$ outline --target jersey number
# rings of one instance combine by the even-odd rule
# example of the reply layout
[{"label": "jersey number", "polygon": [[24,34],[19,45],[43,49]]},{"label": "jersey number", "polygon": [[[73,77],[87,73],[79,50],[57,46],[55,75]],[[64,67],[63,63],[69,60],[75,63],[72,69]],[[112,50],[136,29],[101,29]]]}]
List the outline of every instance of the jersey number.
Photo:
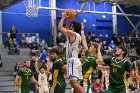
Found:
[{"label": "jersey number", "polygon": [[117,72],[117,68],[113,68],[113,72]]},{"label": "jersey number", "polygon": [[29,77],[27,75],[27,81]]}]

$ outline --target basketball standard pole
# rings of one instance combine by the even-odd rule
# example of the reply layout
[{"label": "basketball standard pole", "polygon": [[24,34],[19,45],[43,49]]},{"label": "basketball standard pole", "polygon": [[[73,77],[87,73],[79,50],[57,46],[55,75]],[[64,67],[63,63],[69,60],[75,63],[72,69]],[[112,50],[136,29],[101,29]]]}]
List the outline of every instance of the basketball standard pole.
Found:
[{"label": "basketball standard pole", "polygon": [[[0,11],[0,33],[2,33],[2,11]],[[2,34],[0,34],[0,45],[2,45]]]},{"label": "basketball standard pole", "polygon": [[[51,10],[51,18],[52,30],[51,28],[52,36],[52,46],[55,46],[56,44],[57,32],[56,19],[56,10]],[[56,0],[50,0],[50,4],[51,8],[56,8]]]},{"label": "basketball standard pole", "polygon": [[[122,13],[118,13],[106,12],[94,11],[84,10],[83,13],[89,13],[98,14],[105,14],[116,15],[125,16],[129,16],[140,17],[140,15],[134,14],[130,14]],[[44,7],[39,7],[39,9],[55,10],[62,11],[67,10],[65,9],[60,8],[56,8]],[[82,12],[79,11],[81,10],[74,10],[78,13],[82,13]]]}]

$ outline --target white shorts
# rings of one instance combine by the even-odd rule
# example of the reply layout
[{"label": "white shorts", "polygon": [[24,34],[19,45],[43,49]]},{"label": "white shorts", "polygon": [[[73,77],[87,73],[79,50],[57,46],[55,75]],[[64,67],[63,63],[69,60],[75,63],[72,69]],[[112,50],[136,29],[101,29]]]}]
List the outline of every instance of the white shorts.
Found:
[{"label": "white shorts", "polygon": [[39,88],[39,93],[43,93],[46,92],[44,93],[49,93],[48,85],[41,85]]},{"label": "white shorts", "polygon": [[83,78],[82,73],[82,66],[80,60],[77,58],[69,58],[67,62],[69,63],[67,64],[68,70],[68,74],[70,78],[71,79],[75,78],[75,77],[80,80],[84,79]]}]

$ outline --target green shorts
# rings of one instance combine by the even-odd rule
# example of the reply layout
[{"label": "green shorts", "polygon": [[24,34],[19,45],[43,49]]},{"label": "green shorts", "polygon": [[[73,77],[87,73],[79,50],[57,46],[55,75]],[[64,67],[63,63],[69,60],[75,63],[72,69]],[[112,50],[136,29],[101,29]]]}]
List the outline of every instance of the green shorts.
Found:
[{"label": "green shorts", "polygon": [[119,85],[117,86],[109,86],[108,91],[108,93],[126,93],[126,86],[124,85]]},{"label": "green shorts", "polygon": [[30,87],[25,86],[21,86],[21,93],[29,93],[30,91]]},{"label": "green shorts", "polygon": [[54,93],[65,93],[66,85],[66,83],[59,85],[58,82],[54,90]]}]

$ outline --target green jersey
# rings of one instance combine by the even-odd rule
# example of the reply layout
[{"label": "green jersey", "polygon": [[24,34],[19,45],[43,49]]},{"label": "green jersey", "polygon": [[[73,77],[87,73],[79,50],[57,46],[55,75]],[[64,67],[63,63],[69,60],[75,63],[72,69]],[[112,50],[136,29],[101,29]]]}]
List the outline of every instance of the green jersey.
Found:
[{"label": "green jersey", "polygon": [[109,65],[110,67],[109,82],[111,87],[112,86],[125,85],[127,81],[126,80],[126,71],[129,72],[132,70],[131,64],[125,59],[125,58],[119,61],[117,61],[117,60],[114,56],[109,62],[105,61],[105,63]]},{"label": "green jersey", "polygon": [[30,83],[30,79],[33,75],[32,71],[31,70],[27,70],[23,68],[23,69],[18,72],[18,75],[21,76],[21,86],[25,86],[29,87]]},{"label": "green jersey", "polygon": [[64,67],[64,62],[62,62],[62,59],[57,59],[59,60],[54,61],[52,69],[53,81],[52,87],[54,87],[55,88],[58,83],[60,86],[65,84],[64,73],[62,70],[63,65]]},{"label": "green jersey", "polygon": [[87,50],[85,54],[86,57],[84,61],[83,60],[82,68],[83,80],[85,84],[89,84],[88,81],[89,83],[88,79],[89,77],[96,68],[97,64],[96,63],[97,57],[95,56],[91,56],[89,52],[89,50]]}]

